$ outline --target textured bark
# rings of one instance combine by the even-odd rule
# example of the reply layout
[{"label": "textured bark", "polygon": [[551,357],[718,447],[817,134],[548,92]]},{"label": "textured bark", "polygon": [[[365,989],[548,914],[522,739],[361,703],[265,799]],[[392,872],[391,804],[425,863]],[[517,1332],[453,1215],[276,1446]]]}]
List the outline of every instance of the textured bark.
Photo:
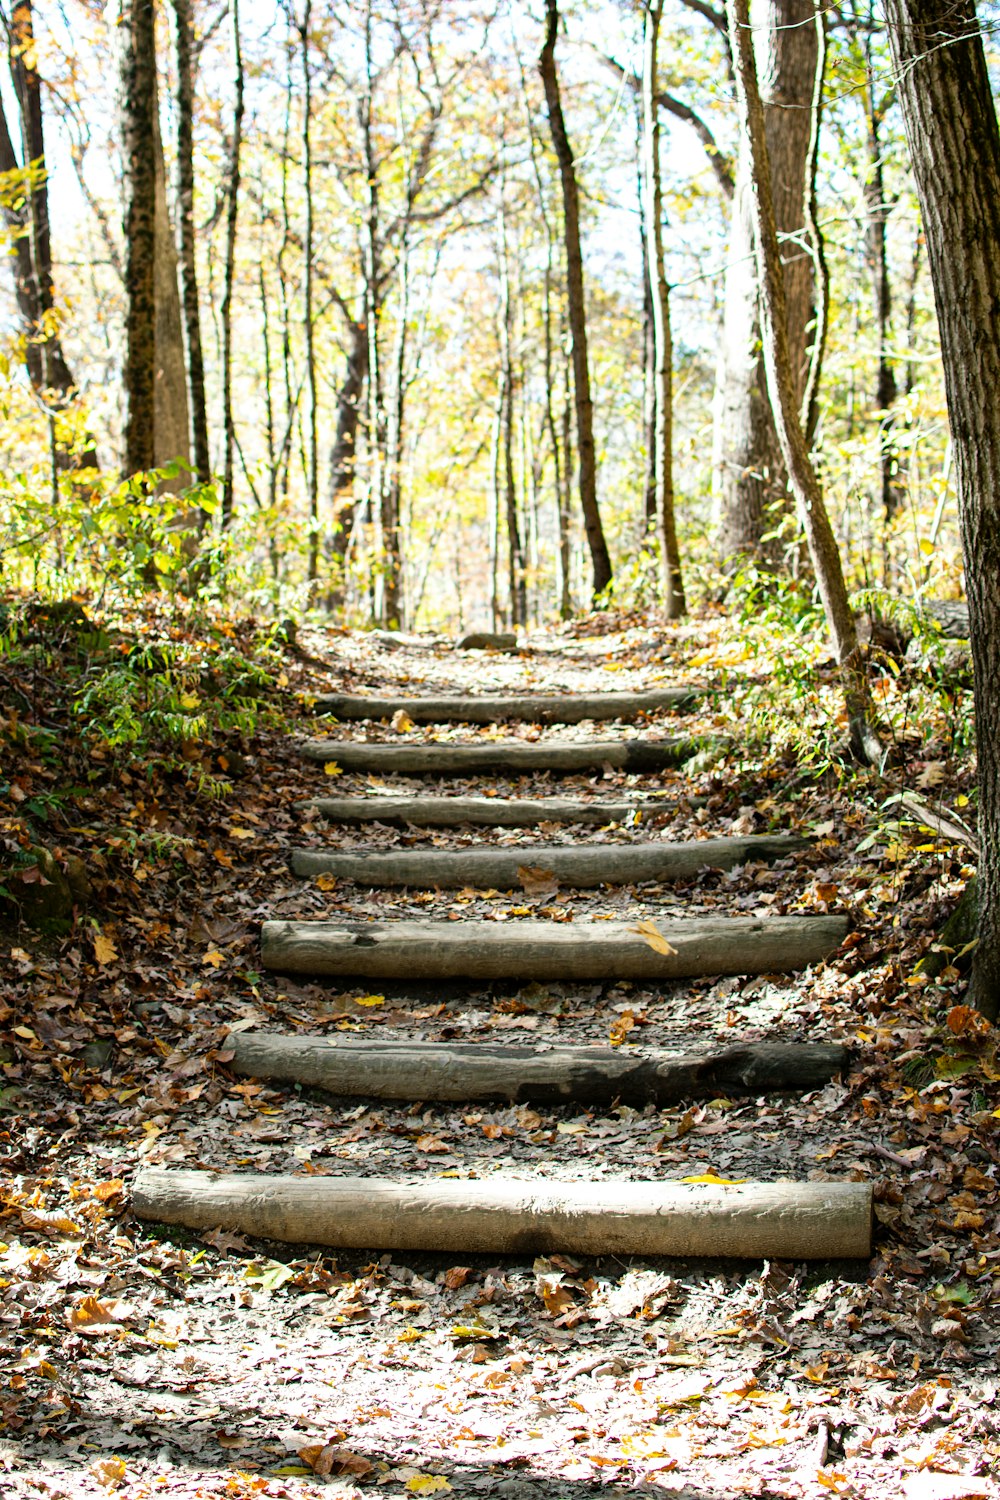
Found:
[{"label": "textured bark", "polygon": [[155,462],[156,311],[155,286],[156,212],[156,168],[155,135],[156,68],[153,0],[122,0],[118,29],[121,96],[121,127],[123,144],[126,323],[126,347],[123,378],[125,400],[124,471],[127,476],[150,470]]},{"label": "textured bark", "polygon": [[593,404],[590,385],[584,280],[580,230],[579,196],[574,159],[562,109],[555,54],[559,17],[557,0],[546,0],[546,32],[538,64],[544,88],[554,149],[559,166],[564,210],[568,311],[572,341],[572,357],[577,431],[579,492],[586,536],[591,558],[593,596],[601,595],[611,582],[612,569],[598,505],[596,481],[596,454],[593,431]]},{"label": "textured bark", "polygon": [[586,801],[568,799],[534,798],[529,800],[481,797],[396,797],[379,795],[356,798],[317,798],[298,804],[299,810],[310,814],[314,812],[333,822],[358,823],[368,822],[409,824],[431,827],[455,827],[467,825],[492,827],[535,827],[547,822],[588,825],[610,824],[657,814],[664,810],[660,804],[640,801]]},{"label": "textured bark", "polygon": [[528,694],[508,696],[367,697],[347,694],[321,694],[314,701],[315,709],[343,720],[373,720],[390,718],[403,709],[415,723],[440,723],[449,721],[490,724],[503,720],[515,719],[531,723],[577,723],[587,720],[633,719],[637,716],[693,706],[698,695],[695,689],[672,688],[642,692],[612,692],[589,695]]},{"label": "textured bark", "polygon": [[199,484],[207,485],[211,479],[211,468],[196,256],[194,209],[193,120],[194,106],[194,69],[192,55],[193,30],[190,0],[171,0],[174,16],[176,87],[175,105],[177,112],[176,216],[177,252],[180,269],[184,321],[191,442],[195,474]]},{"label": "textured bark", "polygon": [[239,0],[230,0],[233,54],[234,91],[227,187],[227,204],[223,299],[220,312],[223,340],[222,367],[223,401],[223,480],[221,517],[223,528],[231,521],[235,502],[234,483],[235,426],[232,394],[233,348],[232,307],[235,277],[235,261],[238,226],[242,133],[244,106],[244,71],[242,57]]},{"label": "textured bark", "polygon": [[387,1099],[473,1102],[490,1099],[551,1104],[572,1102],[606,1106],[616,1101],[634,1106],[664,1106],[695,1097],[724,1097],[749,1093],[811,1091],[846,1070],[850,1055],[844,1046],[761,1043],[733,1046],[691,1055],[636,1047],[550,1046],[542,1049],[515,1045],[373,1041],[331,1036],[314,1037],[247,1032],[232,1034],[226,1046],[233,1048],[232,1070],[246,1076],[296,1082],[338,1094]]},{"label": "textured bark", "polygon": [[524,550],[520,526],[514,466],[514,427],[513,420],[515,375],[512,344],[513,314],[507,237],[506,208],[504,201],[505,179],[501,177],[501,201],[497,219],[497,248],[500,291],[497,323],[500,349],[499,440],[508,552],[508,593],[510,608],[510,621],[515,630],[527,622],[527,605]]},{"label": "textured bark", "polygon": [[[784,466],[768,396],[760,342],[759,285],[755,262],[752,217],[752,169],[747,141],[741,137],[724,299],[724,322],[716,389],[714,470],[722,558],[748,556],[778,560],[782,544],[761,542],[790,508]],[[807,331],[813,307],[812,263],[802,243],[817,47],[813,0],[766,0],[766,13],[754,39],[764,111],[767,146],[772,166],[775,217],[785,282],[786,325],[795,401],[801,403],[807,372]]]},{"label": "textured bark", "polygon": [[[154,98],[153,113],[155,173],[155,252],[154,291],[156,307],[156,366],[154,464],[159,469],[179,459],[185,466],[190,464],[190,413],[181,301],[178,286],[178,259],[167,199],[165,166],[160,127],[158,98]],[[161,488],[168,492],[179,492],[190,485],[190,472],[185,470],[175,478],[162,481]]]},{"label": "textured bark", "polygon": [[679,619],[687,612],[676,528],[673,471],[672,338],[669,291],[666,275],[663,236],[663,201],[660,156],[660,131],[658,101],[658,40],[664,0],[645,4],[644,25],[644,60],[642,86],[644,129],[644,171],[650,219],[646,235],[647,265],[653,338],[653,380],[655,392],[653,406],[653,466],[656,519],[662,555],[662,578],[664,609],[667,619]]},{"label": "textured bark", "polygon": [[655,925],[671,951],[661,954],[635,928],[624,922],[564,923],[525,921],[504,924],[478,921],[365,923],[272,921],[263,923],[261,943],[264,967],[281,972],[419,981],[427,979],[529,979],[541,981],[664,979],[787,972],[823,961],[841,944],[848,930],[845,917],[792,917],[664,920]]},{"label": "textured bark", "polygon": [[313,173],[312,138],[312,77],[310,67],[311,0],[305,0],[302,21],[298,27],[300,42],[303,79],[302,109],[303,113],[302,134],[303,190],[305,217],[303,232],[303,315],[306,350],[306,376],[309,393],[307,463],[307,496],[309,523],[307,577],[313,583],[319,576],[319,540],[318,395],[314,302],[314,234],[312,177]]},{"label": "textured bark", "polygon": [[206,1230],[220,1227],[274,1240],[376,1251],[412,1250],[520,1254],[541,1251],[596,1255],[699,1256],[790,1260],[869,1257],[871,1249],[872,1188],[864,1183],[749,1183],[721,1186],[662,1182],[567,1182],[502,1178],[406,1184],[369,1178],[293,1177],[151,1169],[140,1172],[133,1185],[132,1206],[138,1218]]},{"label": "textured bark", "polygon": [[335,436],[330,458],[329,498],[331,514],[331,532],[330,549],[333,555],[342,560],[346,557],[354,519],[354,485],[357,456],[357,440],[361,411],[362,394],[368,371],[368,325],[365,316],[350,324],[346,371],[337,399],[337,418]]},{"label": "textured bark", "polygon": [[407,744],[330,740],[300,741],[297,747],[302,758],[322,764],[334,762],[344,771],[449,776],[488,773],[507,774],[551,772],[569,774],[607,767],[641,773],[655,773],[682,763],[704,747],[704,742],[681,737],[654,741],[631,740],[526,742],[519,740],[466,744],[445,743]]},{"label": "textured bark", "polygon": [[1000,138],[975,5],[968,0],[887,0],[886,12],[895,73],[921,210],[937,313],[956,470],[975,690],[981,857],[978,873],[979,922],[971,991],[973,1002],[992,1019],[1000,1012],[1000,413],[997,407],[1000,370]]},{"label": "textured bark", "polygon": [[882,750],[869,725],[870,704],[865,666],[847,593],[839,551],[827,513],[822,490],[808,452],[794,379],[792,349],[788,339],[785,288],[774,209],[763,105],[757,82],[748,0],[726,0],[742,129],[748,141],[751,167],[751,210],[760,300],[761,336],[768,389],[782,455],[805,533],[830,635],[840,667],[852,749],[861,761],[877,764]]},{"label": "textured bark", "polygon": [[[24,363],[33,390],[40,391],[45,383],[41,348],[38,339],[39,310],[33,263],[29,207],[13,206],[8,200],[3,206],[3,217],[11,238],[9,254],[13,264],[14,289],[24,343]],[[0,174],[15,173],[21,169],[10,135],[3,104],[0,97]]]},{"label": "textured bark", "polygon": [[511,890],[518,886],[523,867],[547,872],[562,886],[580,889],[606,885],[691,878],[704,868],[728,870],[751,861],[767,862],[785,858],[809,846],[806,840],[793,836],[747,836],[740,838],[714,838],[673,843],[661,842],[615,846],[538,846],[514,848],[476,847],[458,850],[295,850],[290,860],[295,874],[307,877],[326,872],[344,880],[370,887],[473,888]]}]

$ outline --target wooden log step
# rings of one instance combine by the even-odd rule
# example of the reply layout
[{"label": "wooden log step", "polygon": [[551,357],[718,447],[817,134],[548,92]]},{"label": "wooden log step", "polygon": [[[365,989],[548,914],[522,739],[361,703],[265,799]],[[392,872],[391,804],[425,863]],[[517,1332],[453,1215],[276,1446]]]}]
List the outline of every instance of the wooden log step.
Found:
[{"label": "wooden log step", "polygon": [[534,827],[546,822],[599,826],[624,822],[635,814],[655,814],[664,811],[665,800],[607,801],[547,798],[517,799],[481,797],[434,797],[373,795],[365,797],[317,797],[297,804],[298,810],[307,813],[316,812],[331,822],[354,823],[374,822],[408,824],[432,827],[458,827],[466,824],[493,827]]},{"label": "wooden log step", "polygon": [[507,848],[479,847],[455,850],[295,850],[291,857],[292,870],[302,877],[326,872],[343,880],[372,887],[512,889],[519,884],[521,869],[546,872],[567,887],[580,888],[686,878],[707,867],[727,870],[750,861],[777,861],[806,847],[809,841],[795,836],[748,836],[667,843],[663,842],[617,845],[538,846]]},{"label": "wooden log step", "polygon": [[292,973],[420,980],[471,979],[587,980],[660,979],[784,972],[800,969],[828,957],[847,936],[847,919],[839,916],[778,916],[766,918],[705,918],[663,921],[655,925],[660,951],[635,927],[623,922],[560,923],[537,921],[506,923],[471,921],[323,922],[267,921],[262,927],[262,961],[267,969]]},{"label": "wooden log step", "polygon": [[868,1257],[871,1249],[872,1189],[857,1182],[749,1182],[721,1185],[674,1182],[519,1180],[497,1176],[472,1180],[440,1179],[415,1183],[317,1175],[303,1177],[148,1168],[136,1175],[131,1204],[139,1219],[203,1230],[221,1228],[271,1240],[367,1251],[483,1252],[518,1255],[550,1251],[590,1255],[769,1258],[790,1261]]},{"label": "wooden log step", "polygon": [[550,772],[571,774],[605,767],[637,773],[655,773],[680,764],[705,748],[705,742],[685,736],[657,740],[525,741],[512,739],[485,743],[395,743],[331,740],[305,740],[297,745],[303,758],[323,764],[332,762],[345,771],[449,776],[489,773],[510,774]]},{"label": "wooden log step", "polygon": [[321,1037],[245,1032],[230,1036],[235,1072],[251,1077],[283,1080],[319,1088],[335,1094],[410,1101],[468,1102],[502,1099],[514,1103],[608,1105],[616,1101],[635,1106],[654,1104],[661,1107],[691,1098],[802,1091],[822,1087],[847,1068],[849,1049],[837,1044],[786,1044],[766,1042],[732,1046],[689,1055],[652,1048],[567,1046],[536,1047],[487,1043],[427,1043],[408,1040],[370,1041],[334,1035]]},{"label": "wooden log step", "polygon": [[694,690],[685,688],[667,688],[641,692],[610,692],[584,695],[562,694],[528,694],[497,696],[368,697],[348,694],[322,694],[315,699],[316,709],[342,720],[389,720],[402,709],[415,724],[462,722],[488,724],[504,720],[516,720],[532,723],[552,723],[573,724],[588,720],[634,719],[641,713],[651,714],[691,704],[695,697]]}]

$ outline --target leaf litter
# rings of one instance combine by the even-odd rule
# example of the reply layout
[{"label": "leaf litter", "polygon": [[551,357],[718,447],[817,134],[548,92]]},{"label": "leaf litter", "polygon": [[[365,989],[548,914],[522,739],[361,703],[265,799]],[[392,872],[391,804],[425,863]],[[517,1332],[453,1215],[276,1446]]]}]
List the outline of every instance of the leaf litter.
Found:
[{"label": "leaf litter", "polygon": [[[424,1494],[577,1497],[594,1494],[956,1497],[996,1494],[1000,1073],[995,1032],[967,1009],[954,962],[935,983],[913,973],[969,875],[968,850],[932,829],[879,829],[884,788],[826,770],[802,781],[794,757],[751,745],[691,774],[493,779],[497,795],[646,796],[657,808],[635,826],[531,830],[336,829],[293,811],[325,778],[296,761],[284,732],[262,726],[225,746],[249,772],[208,798],[178,774],[113,756],[95,763],[69,731],[55,756],[8,736],[4,837],[45,841],[85,859],[96,897],[65,936],[43,938],[16,924],[3,932],[0,1013],[0,1485],[5,1495],[238,1496]],[[594,1261],[344,1255],[141,1225],[128,1214],[127,1181],[143,1163],[417,1179],[425,1175],[719,1179],[846,1176],[874,1183],[879,1221],[869,1266]],[[336,1099],[231,1076],[225,1042],[233,1026],[437,1040],[526,1030],[534,1046],[568,1041],[679,1046],[770,1037],[847,1040],[855,1052],[849,1077],[807,1097],[703,1100],[664,1110],[405,1105]],[[497,921],[626,919],[648,937],[673,915],[846,910],[853,933],[836,961],[808,975],[665,985],[390,987],[380,996],[332,982],[299,983],[259,972],[255,934],[263,917],[423,915]],[[670,680],[706,681],[734,656],[724,623],[708,618],[674,635],[639,618],[608,617],[598,640],[565,631],[530,653],[470,664],[444,648],[385,651],[364,635],[309,638],[310,665],[287,652],[279,700],[289,728],[330,734],[332,767],[342,727],[300,718],[317,691],[572,690]],[[286,851],[303,842],[389,848],[494,843],[524,847],[524,872],[547,873],[533,851],[543,844],[806,831],[815,841],[801,856],[670,884],[569,893],[539,879],[513,892],[376,892],[291,878]],[[942,733],[904,762],[907,780],[968,822],[969,770]],[[402,722],[350,729],[359,738],[586,737],[595,727],[420,728]],[[730,675],[725,697],[702,705],[697,732],[732,732],[741,705]],[[373,794],[367,778],[341,774],[337,792]],[[386,790],[468,791],[400,778]],[[742,662],[751,685],[767,664]],[[677,732],[667,715],[649,733]]]}]

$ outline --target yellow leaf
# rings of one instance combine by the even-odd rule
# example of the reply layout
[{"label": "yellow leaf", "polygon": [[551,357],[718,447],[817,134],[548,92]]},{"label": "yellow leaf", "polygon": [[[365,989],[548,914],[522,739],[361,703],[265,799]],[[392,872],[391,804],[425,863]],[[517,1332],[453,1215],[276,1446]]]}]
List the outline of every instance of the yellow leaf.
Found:
[{"label": "yellow leaf", "polygon": [[31,1028],[19,1025],[13,1028],[14,1034],[25,1040],[32,1041],[37,1041],[37,1036]]},{"label": "yellow leaf", "polygon": [[209,965],[216,969],[225,962],[224,955],[215,949],[205,954],[202,960],[203,965]]},{"label": "yellow leaf", "polygon": [[641,936],[655,952],[665,955],[674,955],[677,951],[670,944],[652,920],[644,920],[629,928],[629,931]]},{"label": "yellow leaf", "polygon": [[368,1008],[376,1008],[384,1005],[386,998],[382,995],[371,994],[365,996],[357,997],[354,1003],[360,1006]]},{"label": "yellow leaf", "polygon": [[336,888],[337,884],[337,877],[330,872],[322,872],[316,876],[316,884],[317,888],[325,892],[329,892]]},{"label": "yellow leaf", "polygon": [[118,953],[112,940],[99,932],[93,939],[94,954],[97,961],[101,966],[107,966],[117,961]]},{"label": "yellow leaf", "polygon": [[191,712],[199,706],[200,700],[196,695],[186,693],[181,695],[179,700],[181,708],[186,712]]},{"label": "yellow leaf", "polygon": [[748,1181],[748,1179],[724,1179],[713,1172],[709,1171],[702,1174],[683,1177],[679,1181],[689,1184],[734,1185]]},{"label": "yellow leaf", "polygon": [[405,1488],[413,1494],[422,1495],[429,1495],[450,1491],[452,1487],[446,1476],[427,1474],[425,1475],[415,1475],[406,1481]]},{"label": "yellow leaf", "polygon": [[232,838],[239,840],[246,840],[255,838],[255,833],[251,830],[240,827],[231,827],[229,831]]},{"label": "yellow leaf", "polygon": [[115,1487],[123,1481],[126,1475],[127,1466],[123,1459],[115,1457],[101,1459],[92,1464],[89,1470],[90,1475],[105,1488],[110,1489]]},{"label": "yellow leaf", "polygon": [[416,727],[414,722],[405,709],[401,708],[391,717],[390,726],[396,733],[406,733],[412,730]]},{"label": "yellow leaf", "polygon": [[330,777],[335,777],[342,774],[341,769],[334,760],[324,764],[324,774]]}]

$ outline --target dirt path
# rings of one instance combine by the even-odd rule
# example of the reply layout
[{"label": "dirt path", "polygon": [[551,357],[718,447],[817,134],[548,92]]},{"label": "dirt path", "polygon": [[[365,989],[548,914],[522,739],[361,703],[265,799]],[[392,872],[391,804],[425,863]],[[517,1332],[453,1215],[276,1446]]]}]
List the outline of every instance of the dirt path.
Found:
[{"label": "dirt path", "polygon": [[[924,1046],[905,1009],[886,1010],[888,924],[851,849],[859,826],[825,795],[784,796],[745,777],[732,751],[648,775],[619,770],[470,782],[323,774],[279,738],[260,744],[244,807],[227,807],[183,893],[205,983],[149,988],[141,1019],[155,1047],[127,1072],[128,1043],[82,1101],[45,1084],[52,1122],[9,1146],[13,1183],[52,1183],[41,1213],[73,1215],[85,1237],[31,1223],[29,1196],[0,1265],[10,1373],[0,1397],[0,1485],[11,1495],[219,1496],[477,1494],[557,1500],[638,1491],[711,1500],[733,1495],[993,1496],[996,1453],[996,1128],[988,1072],[907,1084],[904,1054]],[[354,1175],[416,1183],[436,1176],[640,1180],[706,1176],[873,1182],[879,1209],[872,1262],[789,1264],[435,1255],[365,1255],[161,1230],[115,1215],[117,1188],[139,1166],[173,1165],[247,1172]],[[857,1061],[849,1077],[806,1096],[691,1101],[668,1109],[370,1103],[227,1074],[225,1038],[232,1027],[398,1039],[643,1044],[672,1047],[765,1040],[848,1041]],[[351,919],[574,923],[847,913],[853,934],[838,960],[801,974],[671,981],[351,983],[265,974],[256,953],[261,920]],[[289,872],[293,848],[518,848],[535,868],[541,848],[785,833],[810,835],[809,845],[783,858],[631,888],[382,891]],[[312,673],[313,691],[454,693],[639,691],[700,680],[661,660],[656,641],[544,640],[529,655],[499,656],[402,647],[381,650],[359,637],[318,644],[332,671]],[[389,794],[644,799],[656,808],[634,824],[448,829],[333,825],[296,808],[319,792],[376,799]],[[633,724],[329,728],[330,738],[489,743],[502,733],[532,743],[633,737]],[[733,735],[722,703],[708,694],[684,720],[684,733]],[[666,712],[642,726],[651,740],[678,733],[678,716]]]}]

